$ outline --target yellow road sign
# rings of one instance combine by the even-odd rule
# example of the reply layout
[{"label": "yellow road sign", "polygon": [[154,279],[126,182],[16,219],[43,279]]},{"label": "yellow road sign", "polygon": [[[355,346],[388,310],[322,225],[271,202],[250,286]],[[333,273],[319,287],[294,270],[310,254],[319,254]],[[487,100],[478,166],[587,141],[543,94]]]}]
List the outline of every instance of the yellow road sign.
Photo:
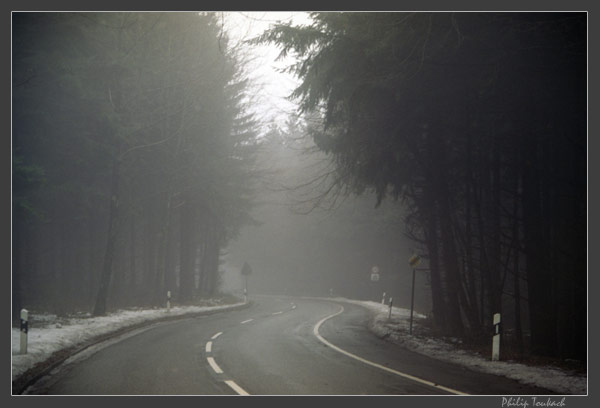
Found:
[{"label": "yellow road sign", "polygon": [[421,259],[417,254],[413,254],[409,260],[409,262],[410,266],[414,268],[420,264]]}]

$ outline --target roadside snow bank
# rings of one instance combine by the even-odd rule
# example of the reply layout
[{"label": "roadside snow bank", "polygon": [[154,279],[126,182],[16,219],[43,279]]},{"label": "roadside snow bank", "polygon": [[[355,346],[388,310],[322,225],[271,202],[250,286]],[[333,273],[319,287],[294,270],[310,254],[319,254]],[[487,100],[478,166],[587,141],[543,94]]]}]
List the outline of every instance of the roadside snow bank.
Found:
[{"label": "roadside snow bank", "polygon": [[12,328],[12,380],[37,364],[47,359],[55,352],[90,340],[98,336],[103,335],[137,324],[162,319],[168,316],[179,316],[223,310],[244,305],[243,303],[209,306],[196,306],[174,307],[168,313],[165,309],[127,310],[120,311],[101,317],[92,317],[88,314],[81,317],[63,318],[58,318],[54,315],[37,315],[30,312],[30,323],[28,337],[28,354],[20,355],[20,329]]},{"label": "roadside snow bank", "polygon": [[[342,298],[333,298],[333,300],[359,305],[368,309],[373,313],[373,319],[369,328],[380,337],[386,337],[390,340],[408,349],[433,358],[465,366],[475,371],[504,376],[518,381],[524,384],[534,385],[555,391],[562,394],[587,395],[587,377],[554,367],[543,367],[531,366],[509,361],[495,361],[487,360],[478,355],[459,348],[454,344],[438,339],[408,334],[409,328],[410,310],[394,307],[392,309],[392,318],[388,319],[390,306],[371,301],[359,301]],[[414,312],[413,319],[413,328],[417,327],[426,316]]]}]

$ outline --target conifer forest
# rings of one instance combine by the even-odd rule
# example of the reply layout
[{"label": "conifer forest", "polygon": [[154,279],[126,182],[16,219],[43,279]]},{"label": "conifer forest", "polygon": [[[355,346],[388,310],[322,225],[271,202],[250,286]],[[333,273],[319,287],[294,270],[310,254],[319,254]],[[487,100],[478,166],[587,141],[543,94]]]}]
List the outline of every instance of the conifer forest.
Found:
[{"label": "conifer forest", "polygon": [[[228,259],[235,258],[236,275],[246,260],[252,266],[251,290],[295,291],[300,295],[322,296],[332,287],[348,297],[364,295],[359,284],[374,263],[410,282],[409,255],[417,252],[423,259],[419,292],[427,291],[427,304],[422,306],[436,332],[474,343],[489,341],[493,315],[502,311],[504,340],[518,353],[585,360],[587,356],[587,211],[587,14],[580,12],[312,12],[302,24],[284,20],[239,41],[230,35],[220,12],[21,12],[12,14],[12,315],[16,323],[22,307],[59,314],[86,312],[98,317],[120,308],[157,307],[165,303],[167,290],[180,305],[225,294]],[[252,75],[252,48],[274,48],[296,82],[288,98],[297,106],[284,120],[262,116]],[[281,235],[255,235],[245,251],[240,237],[247,231],[278,227]],[[272,200],[281,200],[281,210],[264,210]]]}]

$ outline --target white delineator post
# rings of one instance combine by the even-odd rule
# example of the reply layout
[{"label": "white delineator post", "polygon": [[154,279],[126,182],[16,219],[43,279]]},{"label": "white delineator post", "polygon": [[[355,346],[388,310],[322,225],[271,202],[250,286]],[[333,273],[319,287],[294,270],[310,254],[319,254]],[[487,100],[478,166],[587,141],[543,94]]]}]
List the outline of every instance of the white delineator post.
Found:
[{"label": "white delineator post", "polygon": [[494,333],[493,337],[492,352],[492,361],[499,361],[500,351],[501,321],[501,313],[496,313],[493,317]]},{"label": "white delineator post", "polygon": [[385,298],[386,294],[387,293],[383,292],[381,303],[383,306],[385,303]]},{"label": "white delineator post", "polygon": [[20,354],[27,354],[28,334],[28,310],[22,308],[20,316]]},{"label": "white delineator post", "polygon": [[168,291],[167,294],[167,312],[170,312],[171,306],[171,291]]},{"label": "white delineator post", "polygon": [[392,319],[391,318],[392,312],[393,299],[394,298],[390,297],[389,302],[389,309],[388,320]]}]

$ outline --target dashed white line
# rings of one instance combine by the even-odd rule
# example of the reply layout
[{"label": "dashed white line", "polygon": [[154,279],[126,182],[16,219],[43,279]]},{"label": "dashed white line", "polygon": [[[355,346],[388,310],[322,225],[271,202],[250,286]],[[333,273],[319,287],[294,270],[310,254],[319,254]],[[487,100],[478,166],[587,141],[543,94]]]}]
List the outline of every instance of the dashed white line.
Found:
[{"label": "dashed white line", "polygon": [[411,380],[455,394],[464,395],[468,395],[466,393],[442,386],[426,380],[404,373],[398,371],[370,361],[355,355],[336,346],[325,339],[319,334],[319,327],[327,320],[341,314],[344,310],[343,306],[340,306],[341,309],[337,312],[322,319],[315,325],[313,332],[320,341],[329,347],[347,356],[369,365]]},{"label": "dashed white line", "polygon": [[272,313],[272,315],[278,315],[283,313],[283,311],[280,311]]},{"label": "dashed white line", "polygon": [[250,322],[254,320],[255,319],[247,319],[249,320],[242,321],[241,324],[245,324]]},{"label": "dashed white line", "polygon": [[232,380],[228,380],[224,382],[229,386],[236,392],[240,395],[251,395],[243,389],[233,381]]},{"label": "dashed white line", "polygon": [[213,357],[208,357],[207,360],[212,369],[218,374],[222,374],[223,373],[222,369],[218,366]]},{"label": "dashed white line", "polygon": [[[236,383],[232,380],[225,380],[224,382],[238,394],[241,395],[251,395],[242,388]],[[223,374],[223,371],[216,362],[213,357],[207,357],[207,361],[213,370],[217,374]],[[208,341],[205,348],[206,352],[208,353],[212,352],[212,341]],[[211,337],[211,340],[218,338],[224,332],[219,332]],[[250,319],[241,323],[246,323],[251,321],[254,319]]]}]

